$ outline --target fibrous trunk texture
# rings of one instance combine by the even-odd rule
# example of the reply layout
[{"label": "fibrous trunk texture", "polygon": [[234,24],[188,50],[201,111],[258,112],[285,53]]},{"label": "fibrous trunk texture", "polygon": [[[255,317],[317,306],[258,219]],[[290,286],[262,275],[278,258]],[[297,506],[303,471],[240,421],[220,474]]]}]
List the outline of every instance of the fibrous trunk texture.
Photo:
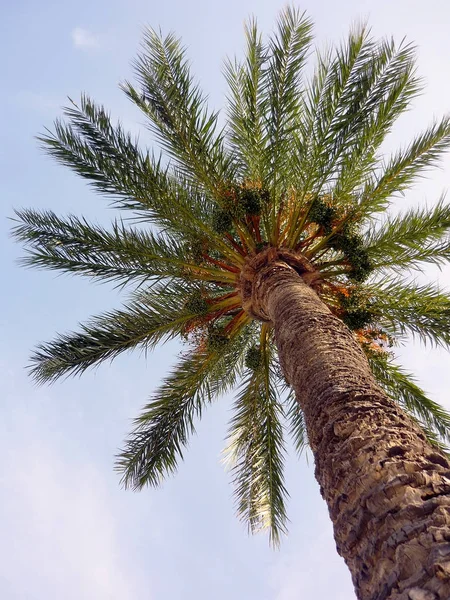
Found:
[{"label": "fibrous trunk texture", "polygon": [[358,600],[450,600],[450,465],[446,458],[428,443],[422,431],[375,383],[365,356],[351,332],[327,307],[294,269],[280,261],[275,261],[258,272],[252,283],[252,312],[273,323],[281,364],[288,382],[294,389],[304,413],[310,444],[315,458],[316,476],[333,522],[337,548],[351,571]]}]

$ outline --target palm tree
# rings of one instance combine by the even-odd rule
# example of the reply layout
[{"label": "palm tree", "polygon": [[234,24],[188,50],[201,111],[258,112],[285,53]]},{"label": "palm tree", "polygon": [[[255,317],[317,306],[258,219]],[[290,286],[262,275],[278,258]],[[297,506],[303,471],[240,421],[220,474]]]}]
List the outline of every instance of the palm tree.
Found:
[{"label": "palm tree", "polygon": [[134,64],[138,84],[124,83],[121,89],[144,114],[164,153],[159,157],[144,149],[101,107],[85,96],[65,109],[65,118],[39,139],[50,154],[84,178],[119,209],[134,211],[134,225],[118,219],[107,229],[72,215],[62,219],[51,211],[19,210],[14,235],[27,246],[25,264],[111,281],[133,288],[125,307],[93,317],[78,330],[36,347],[30,370],[39,384],[87,369],[132,348],[150,349],[177,336],[185,343],[185,352],[138,418],[117,463],[126,487],[156,486],[175,470],[201,411],[219,395],[237,387],[226,455],[233,469],[237,510],[252,532],[267,528],[275,544],[286,529],[284,480],[285,430],[289,430],[299,454],[308,442],[315,457],[316,475],[333,521],[337,548],[351,570],[358,598],[428,600],[450,598],[450,468],[444,446],[450,439],[450,415],[430,398],[393,359],[393,347],[410,335],[446,347],[450,344],[450,297],[432,284],[418,285],[410,275],[426,263],[440,265],[450,259],[450,207],[442,199],[432,208],[412,209],[397,217],[386,213],[394,198],[437,163],[450,144],[450,117],[443,118],[390,157],[384,157],[381,148],[396,119],[407,110],[422,87],[414,69],[414,47],[389,40],[374,41],[365,25],[355,28],[340,48],[318,55],[315,71],[309,78],[303,75],[312,40],[310,20],[291,7],[280,14],[275,33],[264,43],[254,20],[247,23],[245,60],[226,62],[225,74],[229,87],[226,124],[222,126],[218,113],[210,112],[190,70],[183,47],[175,36],[146,31],[141,54]]}]

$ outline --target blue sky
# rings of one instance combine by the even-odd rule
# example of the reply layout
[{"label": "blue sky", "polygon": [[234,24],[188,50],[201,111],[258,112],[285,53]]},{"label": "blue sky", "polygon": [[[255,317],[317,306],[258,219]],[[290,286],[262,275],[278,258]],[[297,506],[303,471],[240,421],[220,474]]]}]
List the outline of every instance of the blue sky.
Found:
[{"label": "blue sky", "polygon": [[[84,183],[42,154],[33,138],[58,115],[67,95],[76,99],[83,90],[104,104],[145,142],[152,143],[141,127],[142,119],[118,90],[118,82],[131,75],[130,60],[135,56],[144,24],[178,32],[188,47],[195,72],[216,108],[223,104],[225,88],[221,72],[223,57],[241,51],[243,18],[254,12],[264,30],[269,31],[283,2],[262,0],[193,1],[83,0],[76,2],[18,0],[0,5],[2,65],[0,184],[1,191],[0,254],[5,285],[0,298],[0,396],[3,408],[0,423],[0,453],[3,459],[0,471],[0,597],[10,600],[66,600],[205,599],[290,600],[301,598],[354,600],[350,577],[336,553],[326,509],[318,493],[311,461],[288,460],[290,534],[278,552],[270,550],[265,536],[250,538],[234,515],[232,492],[221,458],[231,398],[225,397],[206,412],[177,475],[158,491],[147,490],[138,494],[121,490],[112,463],[134,417],[176,357],[179,347],[172,343],[149,356],[127,355],[80,378],[41,388],[34,388],[23,369],[34,343],[73,328],[90,315],[120,305],[121,295],[114,288],[42,272],[20,270],[15,262],[21,251],[7,236],[13,207],[49,208],[61,214],[72,212],[106,223],[114,216],[103,198],[94,195]],[[426,91],[391,135],[393,148],[450,109],[450,81],[448,71],[450,9],[445,1],[371,0],[336,3],[330,0],[309,0],[301,5],[315,21],[318,46],[341,39],[355,19],[367,17],[376,35],[405,36],[419,45],[418,67],[426,82]],[[401,351],[405,364],[414,370],[432,397],[450,408],[448,355],[411,345]],[[397,204],[399,208],[436,200],[449,181],[448,162]],[[450,286],[450,270],[427,273],[430,278]]]}]

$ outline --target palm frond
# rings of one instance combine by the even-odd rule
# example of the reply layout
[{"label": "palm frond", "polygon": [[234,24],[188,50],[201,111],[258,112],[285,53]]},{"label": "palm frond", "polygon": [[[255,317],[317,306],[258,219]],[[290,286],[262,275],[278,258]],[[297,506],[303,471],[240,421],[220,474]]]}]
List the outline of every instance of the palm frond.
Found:
[{"label": "palm frond", "polygon": [[410,417],[420,426],[423,431],[426,438],[430,444],[441,452],[445,456],[450,460],[450,451],[447,443],[442,441],[439,435],[435,433],[435,431],[425,425],[423,421],[417,418],[410,414]]},{"label": "palm frond", "polygon": [[294,390],[291,389],[284,400],[284,403],[286,419],[288,423],[289,431],[293,441],[295,449],[299,457],[302,455],[304,451],[309,445],[303,411],[296,399]]},{"label": "palm frond", "polygon": [[[304,208],[305,199],[326,193],[331,195],[333,205],[352,210],[354,191],[369,181],[380,159],[376,153],[396,118],[406,110],[411,100],[419,91],[419,82],[414,74],[413,48],[409,46],[396,47],[392,41],[378,43],[371,39],[366,26],[360,26],[351,32],[346,44],[342,45],[334,55],[330,52],[318,57],[317,69],[303,97],[290,165],[296,185],[303,191],[298,200],[298,205],[292,220],[297,221]],[[296,246],[302,231],[303,219],[300,224],[289,237],[291,246]]]},{"label": "palm frond", "polygon": [[124,351],[140,347],[147,351],[162,341],[170,339],[180,334],[186,324],[198,316],[184,307],[190,292],[185,286],[171,282],[170,284],[156,285],[150,290],[136,292],[129,303],[122,310],[114,310],[93,318],[85,324],[81,325],[79,332],[60,335],[50,342],[38,345],[31,358],[31,373],[38,383],[53,381],[62,376],[80,374],[93,365],[97,365],[106,360],[112,360]]},{"label": "palm frond", "polygon": [[167,475],[175,472],[178,461],[183,458],[183,448],[188,444],[189,436],[195,432],[195,420],[201,417],[204,406],[211,402],[218,394],[223,393],[234,385],[242,367],[242,356],[248,339],[240,337],[233,340],[220,350],[194,350],[180,360],[140,415],[135,421],[135,428],[118,457],[117,470],[122,473],[122,481],[125,486],[141,490],[145,485],[158,486]]},{"label": "palm frond", "polygon": [[368,62],[365,74],[362,79],[363,100],[348,112],[348,118],[337,133],[337,140],[341,147],[334,168],[333,194],[341,201],[348,199],[368,181],[375,171],[380,159],[377,152],[388,134],[397,118],[406,111],[421,89],[421,84],[415,73],[415,48],[410,44],[396,46],[393,40],[384,40],[375,46],[372,58]]},{"label": "palm frond", "polygon": [[[320,194],[324,185],[334,185],[333,192],[337,202],[348,202],[350,193],[368,177],[378,161],[376,151],[384,140],[396,118],[405,111],[420,89],[420,84],[414,72],[414,48],[410,45],[396,47],[392,41],[384,41],[379,44],[369,37],[369,31],[363,26],[351,33],[346,46],[341,48],[334,59],[329,58],[319,79],[323,89],[315,97],[317,105],[313,129],[314,137],[309,153],[312,160],[309,179],[311,189]],[[313,107],[309,107],[308,115],[313,112]]]},{"label": "palm frond", "polygon": [[144,33],[142,52],[134,63],[135,72],[140,85],[140,91],[127,82],[121,86],[126,95],[149,117],[151,128],[166,151],[175,159],[185,175],[197,184],[199,183],[217,199],[224,180],[231,180],[234,172],[233,162],[224,145],[224,131],[217,133],[218,113],[209,112],[206,107],[206,100],[192,77],[184,48],[173,33],[163,37],[150,29]]},{"label": "palm frond", "polygon": [[385,269],[392,269],[400,273],[406,268],[420,268],[423,262],[442,266],[450,260],[450,205],[444,203],[444,197],[441,197],[434,207],[414,209],[394,217],[388,217],[383,225],[369,234],[367,241],[367,250],[375,267]]},{"label": "palm frond", "polygon": [[370,310],[377,318],[381,326],[389,333],[395,336],[404,336],[409,334],[420,339],[424,343],[429,343],[446,347],[450,346],[450,296],[440,291],[435,285],[429,284],[421,285],[411,282],[404,282],[393,279],[384,279],[381,283],[368,285],[365,290],[370,296]]},{"label": "palm frond", "polygon": [[288,167],[293,141],[293,133],[298,121],[302,93],[301,84],[301,77],[312,39],[312,21],[297,9],[288,6],[281,12],[277,25],[277,29],[269,40],[268,49],[269,57],[265,76],[267,80],[265,93],[266,97],[267,141],[265,151],[267,164],[270,165],[269,180],[271,187],[276,188],[276,180],[280,178],[284,182],[289,172]]},{"label": "palm frond", "polygon": [[38,138],[46,152],[87,180],[97,191],[112,197],[114,206],[132,210],[165,229],[191,234],[205,233],[214,234],[208,229],[206,216],[211,213],[211,204],[206,197],[194,189],[190,189],[181,177],[176,178],[168,173],[167,169],[147,151],[141,150],[137,141],[124,131],[120,124],[114,126],[109,115],[102,106],[98,106],[86,96],[81,96],[80,107],[74,102],[63,110],[68,123],[58,120],[54,123],[54,132],[49,131]]},{"label": "palm frond", "polygon": [[433,124],[424,132],[415,138],[406,148],[395,153],[387,162],[380,171],[364,189],[359,202],[358,212],[362,215],[369,217],[373,214],[383,210],[388,206],[392,196],[402,192],[412,185],[418,178],[424,177],[431,168],[437,166],[450,147],[450,117],[446,116],[439,121]]},{"label": "palm frond", "polygon": [[226,460],[232,467],[238,515],[246,523],[252,533],[269,528],[271,542],[275,545],[279,545],[280,537],[286,530],[286,518],[285,499],[287,495],[283,480],[284,451],[283,429],[281,422],[282,408],[278,401],[274,378],[270,372],[270,359],[269,350],[264,342],[265,332],[263,328],[260,365],[248,373],[242,383],[234,405],[235,414],[231,421],[227,447],[225,451]]},{"label": "palm frond", "polygon": [[388,355],[369,353],[368,357],[371,368],[377,381],[390,397],[435,435],[430,441],[434,444],[437,437],[446,442],[450,442],[450,414],[440,405],[427,397],[426,393],[417,385],[413,376],[394,363]]},{"label": "palm frond", "polygon": [[98,106],[88,97],[82,94],[80,105],[69,99],[71,104],[63,109],[68,123],[56,119],[54,126],[54,132],[50,131],[38,137],[45,151],[62,164],[69,167],[82,177],[88,180],[95,189],[116,199],[116,203],[126,202],[130,198],[145,198],[148,187],[159,187],[160,173],[157,165],[148,154],[140,149],[136,140],[129,134],[125,132],[120,124],[113,126],[110,116],[102,106]]},{"label": "palm frond", "polygon": [[205,264],[199,265],[188,242],[181,243],[171,234],[156,234],[140,229],[125,227],[122,222],[115,221],[109,230],[73,216],[64,219],[49,211],[40,212],[29,209],[15,212],[19,223],[12,231],[13,237],[25,243],[27,254],[21,263],[27,266],[57,270],[69,273],[76,273],[103,280],[119,281],[124,284],[133,280],[139,282],[175,278],[188,281],[196,280],[221,282],[227,284],[233,283],[234,277],[230,273]]},{"label": "palm frond", "polygon": [[366,27],[362,26],[351,32],[346,44],[341,46],[334,57],[329,53],[323,56],[318,55],[318,66],[302,106],[302,123],[300,124],[295,155],[295,167],[303,190],[318,192],[331,173],[342,144],[338,143],[341,131],[351,120],[350,116],[355,113],[355,103],[363,101],[365,88],[363,84],[367,69],[367,65],[374,55],[374,44],[370,41]]},{"label": "palm frond", "polygon": [[266,166],[264,162],[264,86],[266,54],[267,50],[262,42],[255,19],[251,19],[245,24],[246,48],[246,55],[244,63],[239,63],[236,59],[225,61],[225,77],[230,90],[227,100],[228,128],[228,136],[232,150],[238,160],[243,175],[251,180],[260,181],[265,179]]}]

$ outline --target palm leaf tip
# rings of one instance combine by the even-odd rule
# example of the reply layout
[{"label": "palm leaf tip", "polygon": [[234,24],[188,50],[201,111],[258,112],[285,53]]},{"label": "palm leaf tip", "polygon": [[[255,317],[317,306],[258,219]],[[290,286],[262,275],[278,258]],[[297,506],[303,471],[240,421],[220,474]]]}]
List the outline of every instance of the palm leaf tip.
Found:
[{"label": "palm leaf tip", "polygon": [[53,358],[49,358],[43,347],[41,352],[38,348],[32,356],[27,367],[29,374],[37,385],[42,385],[46,383],[52,383],[61,376],[61,373],[64,369],[64,361]]}]

